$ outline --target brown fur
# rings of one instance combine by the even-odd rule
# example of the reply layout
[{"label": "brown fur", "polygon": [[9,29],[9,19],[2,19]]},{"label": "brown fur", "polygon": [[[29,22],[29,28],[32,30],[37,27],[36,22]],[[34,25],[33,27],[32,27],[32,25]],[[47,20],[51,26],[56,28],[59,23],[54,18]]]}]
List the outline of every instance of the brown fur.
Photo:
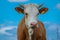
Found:
[{"label": "brown fur", "polygon": [[24,10],[19,7],[16,7],[15,10],[20,13],[24,13]]},{"label": "brown fur", "polygon": [[39,11],[39,13],[43,14],[48,11],[48,8],[41,8]]},{"label": "brown fur", "polygon": [[[28,30],[25,25],[25,19],[23,18],[18,27],[17,36],[18,40],[29,40],[29,37]],[[41,22],[38,22],[39,28],[34,28],[34,32],[32,36],[32,40],[46,40],[46,32],[44,26]]]}]

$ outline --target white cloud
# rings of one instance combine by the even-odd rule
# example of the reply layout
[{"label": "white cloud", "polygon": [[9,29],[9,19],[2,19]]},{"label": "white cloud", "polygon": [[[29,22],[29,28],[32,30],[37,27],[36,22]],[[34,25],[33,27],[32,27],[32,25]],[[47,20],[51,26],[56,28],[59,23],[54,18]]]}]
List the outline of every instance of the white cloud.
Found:
[{"label": "white cloud", "polygon": [[48,20],[47,22],[42,22],[46,25],[47,24],[51,24],[50,23]]},{"label": "white cloud", "polygon": [[9,40],[17,40],[17,36],[12,36],[14,37],[9,37]]},{"label": "white cloud", "polygon": [[14,30],[13,29],[18,27],[16,26],[12,26],[10,25],[15,25],[14,21],[8,20],[4,20],[4,23],[0,24],[0,34],[10,35],[14,35],[11,33],[6,31],[10,30]]},{"label": "white cloud", "polygon": [[59,34],[60,32],[60,27],[59,25],[58,32]]},{"label": "white cloud", "polygon": [[0,28],[1,27],[5,26],[5,24],[0,24]]},{"label": "white cloud", "polygon": [[7,0],[10,2],[25,2],[29,0],[27,0]]},{"label": "white cloud", "polygon": [[57,3],[56,6],[57,9],[60,9],[60,3]]},{"label": "white cloud", "polygon": [[10,30],[11,30],[15,28],[17,28],[17,26],[9,26],[1,28],[0,29],[0,34],[10,35],[14,35],[11,33],[5,31]]},{"label": "white cloud", "polygon": [[44,22],[45,27],[48,26],[46,29],[51,30],[56,30],[58,26],[59,29],[60,25],[58,25],[58,23],[46,22]]},{"label": "white cloud", "polygon": [[48,28],[48,30],[57,30],[57,25],[53,24],[51,24]]},{"label": "white cloud", "polygon": [[[60,36],[60,24],[59,23],[55,23],[47,21],[45,22],[44,23],[44,24],[46,28],[47,36],[47,40],[58,40],[56,38],[58,37],[56,35],[58,34],[56,33],[57,31],[59,36]],[[58,27],[58,31],[57,30]]]},{"label": "white cloud", "polygon": [[15,22],[11,20],[6,20],[5,18],[4,23],[12,24],[15,23]]},{"label": "white cloud", "polygon": [[11,24],[15,22],[12,21],[5,21]]}]

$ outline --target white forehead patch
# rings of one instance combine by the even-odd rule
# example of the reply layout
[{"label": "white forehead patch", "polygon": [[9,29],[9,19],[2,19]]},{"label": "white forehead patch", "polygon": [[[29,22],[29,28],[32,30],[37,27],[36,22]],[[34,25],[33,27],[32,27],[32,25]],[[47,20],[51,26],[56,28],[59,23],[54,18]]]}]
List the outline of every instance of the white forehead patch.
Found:
[{"label": "white forehead patch", "polygon": [[32,15],[30,14],[35,14],[39,13],[38,8],[37,9],[36,5],[31,4],[23,6],[25,7],[24,12],[29,14]]},{"label": "white forehead patch", "polygon": [[32,4],[27,4],[29,5],[25,5],[24,8],[24,13],[27,13],[28,15],[27,19],[26,17],[25,20],[25,24],[29,26],[30,27],[32,25],[30,24],[34,22],[37,23],[37,15],[39,12],[39,11],[36,5]]}]

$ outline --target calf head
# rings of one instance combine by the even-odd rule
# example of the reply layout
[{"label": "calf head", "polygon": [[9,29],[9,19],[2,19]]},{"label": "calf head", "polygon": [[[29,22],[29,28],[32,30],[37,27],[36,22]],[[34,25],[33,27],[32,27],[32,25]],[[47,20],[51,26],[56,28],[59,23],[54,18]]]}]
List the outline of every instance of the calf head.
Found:
[{"label": "calf head", "polygon": [[[43,7],[43,8],[40,8],[42,5],[38,5],[38,4],[27,4],[27,5],[20,5],[20,6],[15,8],[16,11],[20,13],[23,13],[25,15],[25,25],[27,26],[27,28],[32,28],[32,27],[35,27],[35,26],[38,27],[38,24],[37,23],[38,23],[38,19],[37,19],[38,14],[45,14],[45,12],[47,12],[48,8]],[[40,8],[40,9],[39,9]]]}]

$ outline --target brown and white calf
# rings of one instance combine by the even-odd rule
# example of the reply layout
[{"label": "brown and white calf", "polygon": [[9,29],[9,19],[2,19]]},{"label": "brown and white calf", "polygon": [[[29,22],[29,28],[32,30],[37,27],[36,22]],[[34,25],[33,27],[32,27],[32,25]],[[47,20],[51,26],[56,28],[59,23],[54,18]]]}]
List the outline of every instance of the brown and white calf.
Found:
[{"label": "brown and white calf", "polygon": [[25,15],[21,22],[20,23],[18,27],[17,35],[18,39],[19,40],[46,40],[46,31],[42,22],[38,21],[37,17],[39,13],[40,14],[45,14],[43,13],[47,12],[48,9],[44,7],[43,8],[39,8],[41,7],[41,5],[35,4],[27,4],[22,6],[21,4],[20,6],[15,8],[16,11],[20,13],[23,13]]}]

